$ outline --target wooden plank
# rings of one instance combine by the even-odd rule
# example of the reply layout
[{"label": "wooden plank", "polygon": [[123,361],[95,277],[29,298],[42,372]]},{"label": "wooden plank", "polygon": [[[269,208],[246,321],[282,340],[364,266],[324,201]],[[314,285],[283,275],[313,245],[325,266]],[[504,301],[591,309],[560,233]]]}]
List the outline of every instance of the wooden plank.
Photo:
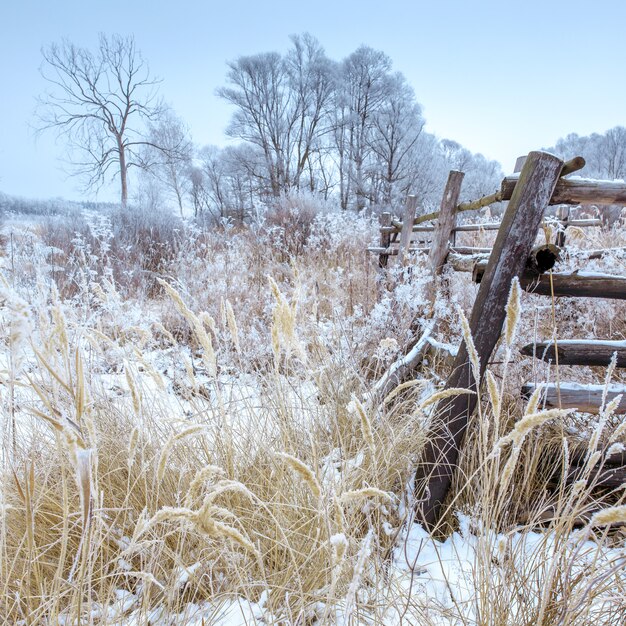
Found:
[{"label": "wooden plank", "polygon": [[[626,467],[596,467],[591,469],[587,478],[586,483],[594,487],[606,489],[618,489],[626,486]],[[574,467],[569,470],[566,479],[566,484],[571,485],[582,478],[582,468]]]},{"label": "wooden plank", "polygon": [[417,207],[417,197],[413,195],[409,195],[406,200],[402,228],[400,236],[400,245],[399,245],[401,261],[403,264],[407,262],[408,255],[416,209]]},{"label": "wooden plank", "polygon": [[[561,383],[558,387],[554,384],[545,385],[541,397],[540,406],[547,408],[565,408],[576,409],[581,412],[595,414],[600,412],[604,390],[604,385],[584,385],[576,383]],[[615,414],[626,414],[626,385],[613,384],[608,386],[607,403],[619,395],[623,395]],[[537,384],[529,383],[522,386],[522,396],[528,398],[536,390]]]},{"label": "wooden plank", "polygon": [[614,354],[617,354],[617,367],[626,367],[626,341],[565,340],[556,341],[556,350],[554,342],[542,342],[526,345],[521,350],[522,354],[540,359],[544,361],[554,361],[558,350],[558,365],[608,366]]},{"label": "wooden plank", "polygon": [[[550,205],[563,204],[611,204],[626,205],[626,183],[615,181],[610,181],[576,178],[561,178],[558,183],[550,201]],[[502,200],[510,199],[519,177],[514,174],[505,178],[502,182],[500,193]]]},{"label": "wooden plank", "polygon": [[[383,212],[380,216],[379,221],[381,228],[380,248],[384,251],[389,248],[391,240],[391,232],[382,229],[391,226],[392,216],[390,212]],[[384,269],[388,263],[388,254],[385,252],[379,252],[379,268]]]},{"label": "wooden plank", "polygon": [[555,244],[561,248],[565,247],[566,239],[566,231],[568,224],[570,213],[570,207],[567,205],[560,205],[557,210],[557,217],[561,225],[561,230],[559,230],[555,239]]},{"label": "wooden plank", "polygon": [[463,232],[486,231],[495,231],[499,230],[501,224],[496,222],[496,223],[467,224],[456,226],[453,230],[456,232]]},{"label": "wooden plank", "polygon": [[[505,318],[505,308],[513,278],[522,272],[535,240],[543,215],[563,167],[563,162],[553,155],[542,152],[530,152],[506,210],[471,315],[470,328],[480,363],[479,379],[483,375],[492,352],[499,338]],[[448,399],[437,407],[436,420],[433,432],[429,437],[416,473],[416,518],[432,531],[436,525],[453,476],[469,419],[476,405],[476,395],[463,394]],[[463,387],[476,392],[478,382],[474,378],[466,344],[462,342],[451,375],[446,384],[447,388]]]},{"label": "wooden plank", "polygon": [[[520,277],[520,285],[528,292],[533,294],[551,296],[553,292],[555,296],[566,297],[579,297],[602,298],[626,300],[626,276],[586,273],[557,273],[537,275],[526,269]],[[478,262],[474,271],[474,281],[480,283],[483,279],[487,266],[486,262]]]},{"label": "wooden plank", "polygon": [[[626,276],[616,276],[597,274],[574,273],[570,274],[560,273],[554,273],[552,277],[553,291],[555,296],[605,298],[611,299],[626,300]],[[528,292],[543,295],[551,295],[552,291],[548,274],[535,279],[521,282],[523,288]]]},{"label": "wooden plank", "polygon": [[434,274],[439,274],[441,271],[448,255],[449,249],[452,242],[453,232],[456,222],[456,206],[458,205],[464,173],[459,171],[451,170],[449,174],[441,202],[437,224],[433,237],[429,259],[429,264]]},{"label": "wooden plank", "polygon": [[[381,255],[385,255],[394,256],[399,254],[399,249],[395,247],[391,247],[385,248],[372,246],[367,248],[369,252]],[[408,250],[410,252],[422,252],[420,253],[430,252],[431,248],[429,247],[420,247],[410,246]]]},{"label": "wooden plank", "polygon": [[491,253],[492,247],[474,247],[452,246],[451,252],[458,254],[465,255],[469,255],[482,254],[487,255]]},{"label": "wooden plank", "polygon": [[514,173],[520,173],[527,158],[527,155],[522,155],[517,158],[516,161],[514,168]]},{"label": "wooden plank", "polygon": [[450,252],[447,258],[447,262],[455,271],[466,272],[472,272],[477,263],[484,262],[484,263],[488,262],[488,254],[481,254],[481,253],[470,255],[462,255],[455,252]]}]

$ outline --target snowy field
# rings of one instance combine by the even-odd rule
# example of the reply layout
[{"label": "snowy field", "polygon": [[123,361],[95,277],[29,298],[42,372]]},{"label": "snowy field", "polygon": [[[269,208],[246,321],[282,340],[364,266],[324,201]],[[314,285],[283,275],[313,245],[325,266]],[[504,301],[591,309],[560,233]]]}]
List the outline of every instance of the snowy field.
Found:
[{"label": "snowy field", "polygon": [[[554,367],[525,360],[503,345],[494,356],[492,386],[481,396],[481,413],[471,430],[449,510],[437,537],[413,522],[412,479],[435,403],[428,402],[441,388],[462,335],[460,315],[471,311],[475,290],[466,274],[449,274],[449,289],[436,299],[437,330],[416,381],[380,399],[370,393],[387,369],[409,349],[416,330],[426,328],[428,276],[419,259],[411,272],[393,266],[383,287],[378,283],[376,261],[363,252],[376,236],[376,224],[368,219],[330,211],[317,218],[297,255],[284,255],[284,233],[259,223],[240,229],[207,231],[191,223],[176,225],[175,247],[149,268],[127,253],[106,216],[86,213],[66,227],[53,219],[7,221],[2,272],[2,443],[0,614],[5,623],[134,625],[353,624],[620,624],[626,617],[623,489],[597,495],[591,470],[599,458],[622,449],[626,425],[607,406],[603,416],[554,416],[519,400],[521,381],[554,382]],[[624,306],[600,302],[595,309],[561,300],[552,308],[542,300],[524,297],[514,347],[553,336],[556,325],[564,336],[615,339],[624,336]],[[561,378],[601,386],[623,383],[623,374],[588,368],[562,368]],[[552,487],[572,451],[588,448],[589,466],[570,487]],[[610,234],[616,253],[586,265],[586,271],[624,271],[623,235]],[[579,251],[605,242],[578,240],[562,267],[575,269]]]}]

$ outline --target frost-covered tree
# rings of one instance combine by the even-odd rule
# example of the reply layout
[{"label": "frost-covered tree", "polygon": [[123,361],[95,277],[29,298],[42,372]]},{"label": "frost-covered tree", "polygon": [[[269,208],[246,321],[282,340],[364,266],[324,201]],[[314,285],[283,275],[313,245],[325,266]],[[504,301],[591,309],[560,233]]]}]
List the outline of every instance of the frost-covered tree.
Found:
[{"label": "frost-covered tree", "polygon": [[398,73],[387,79],[387,94],[380,106],[373,114],[371,133],[368,140],[374,167],[372,167],[372,186],[379,189],[372,197],[375,204],[389,207],[393,202],[398,203],[409,193],[414,178],[411,173],[416,163],[411,159],[423,131],[424,121],[420,105],[416,102],[413,90],[402,75]]},{"label": "frost-covered tree", "polygon": [[333,109],[335,115],[334,124],[334,137],[338,158],[341,204],[342,208],[347,209],[352,196],[355,200],[355,207],[358,211],[363,209],[371,198],[367,183],[367,171],[375,115],[381,109],[387,98],[390,79],[391,61],[385,54],[366,46],[361,46],[341,63],[336,74],[335,102]]},{"label": "frost-covered tree", "polygon": [[331,65],[319,43],[310,34],[292,38],[293,47],[284,58],[276,52],[264,53],[241,57],[230,63],[227,77],[230,86],[219,89],[218,95],[237,107],[227,130],[229,135],[246,141],[257,147],[263,157],[265,174],[269,191],[276,197],[293,187],[299,187],[301,179],[312,158],[319,136],[325,132],[323,125],[332,90]]},{"label": "frost-covered tree", "polygon": [[190,191],[191,182],[189,172],[191,165],[193,153],[193,146],[188,127],[171,109],[166,109],[156,122],[149,125],[148,131],[149,143],[142,156],[144,168],[159,180],[173,197],[182,217],[184,213],[184,200]]}]

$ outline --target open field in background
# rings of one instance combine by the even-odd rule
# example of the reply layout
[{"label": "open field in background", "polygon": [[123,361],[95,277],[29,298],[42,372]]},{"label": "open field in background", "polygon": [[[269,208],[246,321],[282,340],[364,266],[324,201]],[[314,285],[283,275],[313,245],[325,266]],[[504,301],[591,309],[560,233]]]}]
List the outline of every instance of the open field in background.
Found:
[{"label": "open field in background", "polygon": [[[434,306],[439,332],[416,381],[385,398],[373,398],[369,391],[389,365],[404,353],[431,313],[426,294],[431,279],[422,256],[403,269],[393,259],[383,281],[367,245],[377,244],[378,222],[297,196],[240,227],[179,220],[166,213],[75,212],[70,215],[4,217],[2,255],[1,324],[2,480],[0,494],[0,620],[8,624],[484,624],[617,624],[626,622],[623,489],[596,491],[590,466],[574,485],[551,488],[574,451],[617,450],[626,440],[626,422],[608,413],[597,418],[578,414],[514,429],[517,422],[541,408],[520,400],[524,382],[626,382],[620,369],[554,367],[519,355],[520,345],[552,338],[626,339],[626,306],[623,302],[539,298],[524,293],[514,346],[502,345],[494,355],[490,381],[471,426],[444,533],[433,538],[411,522],[412,477],[435,403],[428,403],[445,381],[462,334],[461,314],[469,316],[477,288],[468,274],[450,272]],[[626,247],[626,233],[620,227],[568,232],[568,253],[559,267],[583,270],[577,250]],[[584,263],[584,270],[626,274],[626,256],[620,251]],[[479,247],[491,244],[493,233],[463,233],[459,244]],[[616,525],[604,526],[598,511],[609,506]]]}]

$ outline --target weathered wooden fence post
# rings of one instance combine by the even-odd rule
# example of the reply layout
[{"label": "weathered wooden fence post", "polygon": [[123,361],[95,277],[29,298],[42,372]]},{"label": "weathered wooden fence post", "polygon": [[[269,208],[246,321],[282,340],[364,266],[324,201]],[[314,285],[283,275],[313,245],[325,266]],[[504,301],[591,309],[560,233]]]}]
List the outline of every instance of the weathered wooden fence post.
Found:
[{"label": "weathered wooden fence post", "polygon": [[[390,212],[383,212],[380,216],[379,221],[381,229],[391,227],[392,223],[392,216]],[[387,251],[391,242],[391,233],[385,230],[381,230],[380,247]],[[382,251],[379,255],[379,268],[385,268],[388,263],[389,254]]]},{"label": "weathered wooden fence post", "polygon": [[459,171],[452,170],[449,174],[438,214],[438,221],[434,231],[429,259],[429,263],[434,274],[439,274],[446,260],[452,239],[456,221],[457,207],[459,203],[459,199],[464,173]]},{"label": "weathered wooden fence post", "polygon": [[[479,379],[483,374],[499,336],[506,316],[505,308],[513,278],[522,272],[534,243],[544,212],[550,201],[563,166],[563,161],[550,154],[542,152],[531,152],[525,162],[505,213],[477,297],[470,320],[470,329],[480,361]],[[477,395],[463,395],[454,397],[443,406],[439,405],[432,433],[423,453],[422,464],[416,469],[416,520],[432,530],[440,517],[442,506],[451,483],[469,419],[476,405]],[[454,363],[453,371],[447,382],[446,388],[463,387],[477,392],[479,382],[474,379],[466,345],[463,341]]]},{"label": "weathered wooden fence post", "polygon": [[566,227],[567,229],[570,213],[570,207],[567,205],[561,205],[557,210],[557,217],[560,222],[560,228],[557,234],[555,241],[555,245],[560,248],[565,247],[566,241]]},{"label": "weathered wooden fence post", "polygon": [[413,232],[413,227],[415,219],[415,214],[417,206],[417,197],[413,195],[409,195],[406,200],[401,232],[400,237],[399,253],[401,265],[404,265],[408,262],[409,250],[411,240]]}]

